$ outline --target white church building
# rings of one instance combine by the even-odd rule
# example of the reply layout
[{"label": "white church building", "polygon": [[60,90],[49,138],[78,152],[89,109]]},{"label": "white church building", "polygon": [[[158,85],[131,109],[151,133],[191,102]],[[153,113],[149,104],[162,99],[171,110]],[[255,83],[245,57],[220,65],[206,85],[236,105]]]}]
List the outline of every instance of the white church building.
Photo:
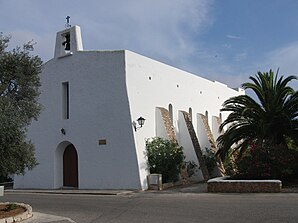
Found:
[{"label": "white church building", "polygon": [[[220,114],[223,102],[230,97],[244,94],[244,90],[230,88],[224,84],[208,80],[127,50],[107,51],[83,51],[80,27],[74,26],[57,33],[54,58],[45,63],[41,75],[41,93],[39,101],[44,107],[38,121],[33,122],[28,131],[28,137],[35,146],[38,165],[34,169],[14,178],[14,188],[27,188],[54,189],[72,187],[80,189],[137,189],[144,190],[148,189],[147,178],[149,172],[145,155],[145,140],[156,136],[173,140],[183,147],[186,160],[193,161],[200,166],[200,162],[197,157],[198,150],[215,147],[214,139],[219,136],[218,127],[221,121],[226,118],[226,114]],[[204,175],[202,167],[194,176],[199,180],[204,180]],[[146,122],[139,126],[138,118],[144,118]]]}]

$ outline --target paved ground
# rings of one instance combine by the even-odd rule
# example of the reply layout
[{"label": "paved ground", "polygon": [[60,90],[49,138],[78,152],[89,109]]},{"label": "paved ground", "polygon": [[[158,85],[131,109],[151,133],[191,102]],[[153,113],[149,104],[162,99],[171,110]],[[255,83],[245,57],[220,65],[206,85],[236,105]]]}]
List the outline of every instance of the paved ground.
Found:
[{"label": "paved ground", "polygon": [[27,220],[21,222],[24,223],[57,223],[76,223],[72,219],[60,216],[45,214],[37,212],[34,212],[34,216]]},{"label": "paved ground", "polygon": [[151,192],[112,191],[86,191],[82,194],[75,191],[69,191],[63,194],[55,194],[53,190],[41,193],[33,193],[33,191],[6,192],[5,197],[0,197],[0,201],[22,202],[30,204],[33,208],[34,218],[23,222],[26,223],[65,223],[70,222],[74,223],[109,222],[113,223],[120,222],[157,222],[209,222],[263,222],[274,222],[298,222],[298,193],[260,194],[216,194],[206,193],[206,185],[201,184],[190,187],[176,188],[160,192],[155,191]]}]

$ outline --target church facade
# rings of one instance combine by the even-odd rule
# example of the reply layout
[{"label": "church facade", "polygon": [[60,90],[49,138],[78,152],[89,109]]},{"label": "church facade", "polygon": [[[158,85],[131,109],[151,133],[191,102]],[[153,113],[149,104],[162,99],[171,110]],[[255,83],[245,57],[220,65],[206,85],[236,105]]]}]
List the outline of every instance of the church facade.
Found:
[{"label": "church facade", "polygon": [[[148,172],[145,154],[145,140],[157,136],[177,141],[184,149],[186,160],[193,161],[201,166],[196,154],[194,140],[198,142],[201,149],[212,147],[217,136],[219,123],[227,116],[219,113],[224,100],[245,93],[242,89],[232,89],[221,83],[208,80],[127,50],[109,51],[83,51],[80,27],[74,26],[57,33],[54,58],[45,63],[41,76],[41,93],[39,101],[44,107],[38,121],[33,122],[28,131],[28,138],[34,143],[36,150],[36,155],[39,165],[31,171],[27,171],[24,176],[15,176],[14,183],[14,188],[28,188],[51,189],[72,187],[80,189],[147,189],[147,178]],[[199,170],[195,176],[198,181],[204,179],[204,174]],[[139,118],[144,118],[146,123],[139,125]]]}]

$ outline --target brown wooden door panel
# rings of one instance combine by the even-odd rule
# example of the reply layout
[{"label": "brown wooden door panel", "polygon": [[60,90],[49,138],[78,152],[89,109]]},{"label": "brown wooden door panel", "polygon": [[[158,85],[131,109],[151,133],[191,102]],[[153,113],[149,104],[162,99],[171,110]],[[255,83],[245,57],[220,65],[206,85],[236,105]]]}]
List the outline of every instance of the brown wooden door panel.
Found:
[{"label": "brown wooden door panel", "polygon": [[63,154],[63,186],[70,187],[78,187],[78,160],[77,153],[75,148],[72,144],[68,146],[67,146]]}]

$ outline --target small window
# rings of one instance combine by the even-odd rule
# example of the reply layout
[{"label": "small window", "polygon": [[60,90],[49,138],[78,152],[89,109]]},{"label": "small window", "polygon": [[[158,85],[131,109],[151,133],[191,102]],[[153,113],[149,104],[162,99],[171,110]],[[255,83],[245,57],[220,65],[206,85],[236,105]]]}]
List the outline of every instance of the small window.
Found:
[{"label": "small window", "polygon": [[63,119],[69,119],[69,82],[66,82],[62,83],[62,115]]},{"label": "small window", "polygon": [[169,104],[168,109],[171,122],[173,125],[173,108],[172,104]]},{"label": "small window", "polygon": [[193,108],[189,107],[189,113],[188,111],[190,120],[192,123],[192,109]]},{"label": "small window", "polygon": [[207,122],[208,123],[209,122],[208,119],[208,111],[206,109],[205,114]]}]

